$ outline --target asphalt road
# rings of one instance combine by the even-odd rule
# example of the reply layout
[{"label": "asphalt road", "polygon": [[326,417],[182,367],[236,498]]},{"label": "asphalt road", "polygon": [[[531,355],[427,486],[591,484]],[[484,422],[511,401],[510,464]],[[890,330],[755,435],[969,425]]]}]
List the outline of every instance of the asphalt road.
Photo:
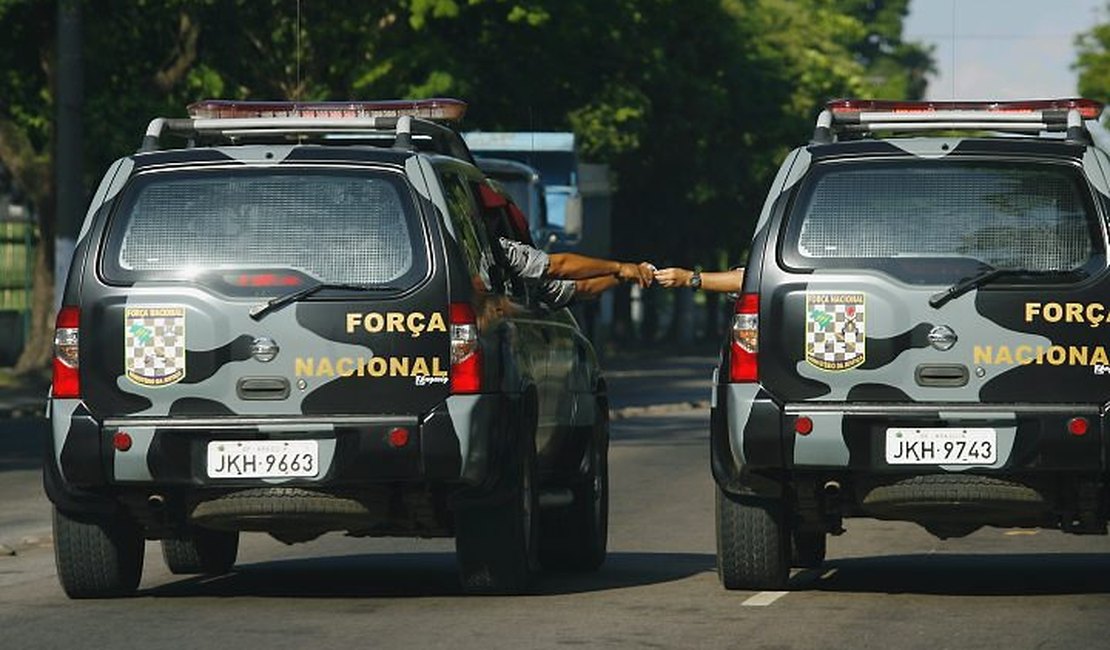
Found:
[{"label": "asphalt road", "polygon": [[611,453],[612,511],[609,561],[595,575],[544,574],[533,595],[518,597],[465,597],[458,592],[452,541],[369,540],[330,535],[308,544],[287,547],[262,535],[245,535],[235,573],[215,580],[181,579],[165,571],[157,544],[148,544],[146,571],[138,597],[113,601],[68,601],[55,580],[48,525],[49,509],[39,487],[35,437],[42,424],[28,420],[0,422],[0,540],[16,553],[0,556],[0,648],[175,648],[179,647],[324,648],[352,645],[374,648],[848,648],[1068,648],[1110,648],[1110,539],[1040,531],[985,529],[963,539],[940,541],[910,524],[849,520],[846,535],[830,540],[829,560],[822,569],[796,573],[784,592],[725,592],[714,573],[713,488],[708,469],[706,400],[712,356],[621,362],[609,374],[616,415]]}]

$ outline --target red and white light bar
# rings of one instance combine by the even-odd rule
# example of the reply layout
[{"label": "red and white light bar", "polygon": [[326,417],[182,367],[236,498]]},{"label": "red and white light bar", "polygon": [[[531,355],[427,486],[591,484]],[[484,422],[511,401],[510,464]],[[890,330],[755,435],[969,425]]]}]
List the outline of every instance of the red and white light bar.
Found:
[{"label": "red and white light bar", "polygon": [[1085,121],[1096,120],[1102,115],[1103,105],[1095,100],[1073,98],[1063,99],[1003,101],[904,101],[843,99],[830,101],[818,117],[812,142],[817,144],[833,142],[836,133],[938,131],[983,131],[1034,134],[1044,132],[1065,132],[1068,140],[1087,141]]},{"label": "red and white light bar", "polygon": [[284,101],[259,101],[205,100],[188,105],[189,116],[194,119],[292,118],[341,119],[376,118],[390,118],[408,116],[436,121],[460,121],[465,114],[468,105],[462,100],[448,98],[434,98],[421,100],[337,101],[302,102]]},{"label": "red and white light bar", "polygon": [[915,120],[924,120],[935,114],[940,119],[950,119],[951,113],[975,113],[983,120],[985,114],[1003,115],[1010,119],[1021,115],[1040,116],[1046,112],[1065,114],[1072,110],[1077,110],[1083,119],[1098,119],[1103,109],[1103,104],[1095,100],[1080,98],[998,101],[915,101],[859,100],[844,99],[827,102],[826,108],[831,111],[836,119],[852,115],[868,114],[874,116],[879,113],[885,119],[893,115],[904,115]]}]

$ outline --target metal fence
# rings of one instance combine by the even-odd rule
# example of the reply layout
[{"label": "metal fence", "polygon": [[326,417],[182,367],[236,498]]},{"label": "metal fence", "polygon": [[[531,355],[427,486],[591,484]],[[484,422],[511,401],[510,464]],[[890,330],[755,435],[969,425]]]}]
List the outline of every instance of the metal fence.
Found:
[{"label": "metal fence", "polygon": [[22,351],[29,329],[35,248],[39,242],[38,230],[34,221],[21,215],[16,211],[9,211],[10,217],[0,221],[0,366],[12,365]]}]

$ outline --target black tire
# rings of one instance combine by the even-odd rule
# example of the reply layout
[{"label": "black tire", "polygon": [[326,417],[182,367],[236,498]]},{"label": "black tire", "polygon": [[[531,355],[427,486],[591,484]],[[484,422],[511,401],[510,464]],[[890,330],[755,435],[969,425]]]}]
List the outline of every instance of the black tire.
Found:
[{"label": "black tire", "polygon": [[140,582],[143,567],[144,539],[134,522],[120,516],[94,517],[75,516],[64,513],[55,508],[53,514],[53,526],[55,557],[58,578],[67,596],[75,599],[120,597],[134,594]]},{"label": "black tire", "polygon": [[585,479],[573,488],[573,502],[567,507],[545,511],[541,522],[540,561],[544,568],[567,571],[596,571],[604,561],[607,553],[609,500],[608,449],[608,406],[603,400],[599,405],[602,414],[589,448],[589,467]]},{"label": "black tire", "polygon": [[792,535],[792,556],[791,563],[793,567],[799,568],[812,569],[820,567],[825,560],[827,545],[827,536],[823,531],[807,532],[801,532],[795,531]]},{"label": "black tire", "polygon": [[730,495],[718,488],[716,498],[716,527],[718,576],[723,586],[730,590],[743,589],[758,590],[783,588],[789,576],[790,538],[786,525],[781,502],[769,499],[752,499]]},{"label": "black tire", "polygon": [[535,454],[534,425],[520,438],[515,455],[515,465],[503,478],[501,493],[508,498],[472,503],[461,502],[456,511],[456,551],[462,587],[467,594],[507,595],[526,593],[538,565],[539,512]]},{"label": "black tire", "polygon": [[165,564],[174,575],[199,574],[213,576],[227,574],[236,562],[239,542],[239,531],[225,531],[194,527],[182,538],[161,540],[162,553]]}]

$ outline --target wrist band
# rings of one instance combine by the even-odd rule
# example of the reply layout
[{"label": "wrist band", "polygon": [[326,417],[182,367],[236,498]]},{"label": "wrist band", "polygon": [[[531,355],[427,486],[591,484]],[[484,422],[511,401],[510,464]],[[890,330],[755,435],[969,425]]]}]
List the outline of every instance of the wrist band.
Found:
[{"label": "wrist band", "polygon": [[689,281],[689,286],[695,291],[700,290],[702,285],[701,270],[701,266],[696,266]]}]

